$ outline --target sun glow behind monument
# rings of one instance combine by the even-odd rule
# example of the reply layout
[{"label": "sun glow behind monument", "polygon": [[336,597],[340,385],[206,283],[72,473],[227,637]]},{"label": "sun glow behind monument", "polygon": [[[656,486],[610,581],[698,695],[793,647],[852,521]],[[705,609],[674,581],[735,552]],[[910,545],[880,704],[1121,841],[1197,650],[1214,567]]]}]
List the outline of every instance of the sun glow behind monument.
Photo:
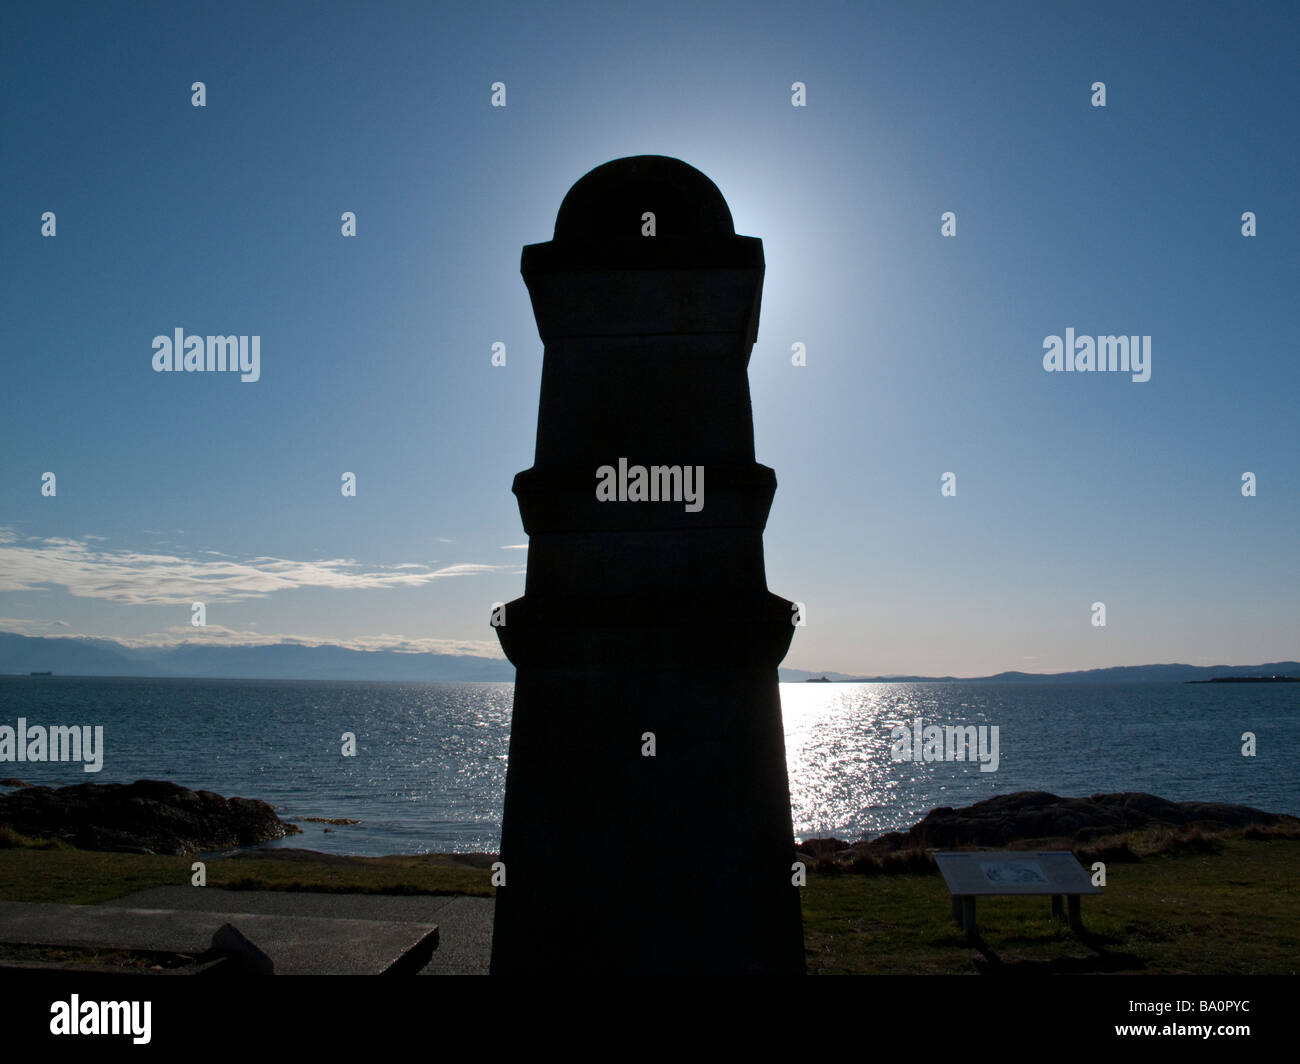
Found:
[{"label": "sun glow behind monument", "polygon": [[[6,116],[3,185],[45,210],[77,172],[75,145],[93,145],[111,179],[77,187],[79,222],[28,245],[20,213],[10,219],[15,268],[4,296],[12,350],[48,351],[72,369],[49,400],[77,431],[50,435],[48,410],[21,400],[51,388],[47,357],[10,359],[5,472],[12,524],[51,543],[78,534],[22,472],[77,465],[89,534],[112,537],[120,553],[190,558],[210,546],[236,557],[499,565],[419,594],[320,587],[227,604],[219,616],[228,629],[336,641],[376,635],[475,641],[483,604],[519,594],[517,512],[497,491],[532,453],[541,351],[515,265],[520,242],[549,238],[548,218],[577,172],[634,151],[681,155],[712,176],[731,206],[737,232],[763,238],[767,265],[760,333],[749,367],[758,453],[782,478],[765,533],[770,582],[814,608],[787,665],[840,671],[977,674],[1168,661],[1270,661],[1294,657],[1296,488],[1294,396],[1294,243],[1273,228],[1296,167],[1297,138],[1255,138],[1244,151],[1222,151],[1244,129],[1287,129],[1296,80],[1291,16],[1243,22],[1228,6],[1201,6],[1175,63],[1148,61],[1168,46],[1154,5],[1114,5],[1105,19],[1085,5],[952,5],[940,22],[930,5],[849,5],[813,19],[786,5],[698,5],[649,45],[638,12],[532,7],[503,20],[473,5],[410,5],[339,47],[337,32],[309,33],[284,5],[259,5],[233,21],[186,9],[163,21],[125,9],[91,35],[62,36],[47,4],[15,7],[3,41],[15,106]],[[84,594],[77,574],[31,603],[12,591],[0,614],[115,638],[156,637],[176,623],[168,605],[117,609]],[[1139,387],[1102,374],[1045,374],[1040,341],[1064,328],[1149,334],[1165,368]],[[176,327],[263,336],[260,380],[226,388],[233,376],[151,372],[149,338]],[[189,448],[184,469],[206,492],[160,491],[152,437],[183,437],[197,424],[239,424],[225,447]],[[172,39],[199,40],[230,61],[205,110],[189,107],[190,60]],[[68,326],[57,338],[44,302],[70,280],[58,250],[76,232],[88,283],[55,315]],[[132,49],[174,65],[149,91],[153,110],[128,109]],[[1097,540],[1094,513],[1160,547],[1159,559]],[[1126,73],[1105,110],[1088,105],[1099,56]],[[1116,587],[1128,601],[1106,631],[1089,626],[1087,606]],[[1260,498],[1223,504],[1246,469],[1260,473]],[[171,162],[145,183],[118,180],[155,153]],[[1245,208],[1260,212],[1260,238],[1244,240],[1236,224]],[[486,78],[510,83],[509,107],[492,108]],[[339,507],[341,471],[358,472],[359,495]],[[1113,174],[1059,160],[1124,159]],[[1242,372],[1248,375],[1249,402],[1222,400]],[[357,237],[339,234],[341,211],[357,212]],[[962,482],[956,498],[938,494],[944,470]],[[791,106],[792,80],[807,82],[807,107]],[[941,212],[957,213],[957,235],[940,236]],[[1215,70],[1213,107],[1203,107],[1206,69]],[[121,228],[116,219],[153,217],[169,223]],[[807,344],[807,366],[791,366],[793,342]],[[505,366],[490,362],[495,341],[509,347]],[[1117,477],[1141,455],[1148,474]],[[202,249],[178,230],[212,236]],[[213,509],[206,490],[234,502]]]}]

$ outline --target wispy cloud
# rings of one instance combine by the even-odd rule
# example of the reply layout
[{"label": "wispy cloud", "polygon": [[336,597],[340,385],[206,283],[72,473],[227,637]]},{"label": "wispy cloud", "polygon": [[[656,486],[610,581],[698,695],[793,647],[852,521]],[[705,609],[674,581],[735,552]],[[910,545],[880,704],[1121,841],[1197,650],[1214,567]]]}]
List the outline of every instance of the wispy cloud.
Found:
[{"label": "wispy cloud", "polygon": [[68,622],[61,620],[50,621],[30,618],[16,618],[0,617],[0,631],[30,636],[63,635],[69,634],[57,629],[65,629],[69,627]]},{"label": "wispy cloud", "polygon": [[56,586],[75,596],[139,605],[172,605],[194,601],[231,602],[265,597],[275,592],[307,588],[366,590],[421,586],[443,578],[518,571],[517,566],[464,563],[435,568],[409,564],[398,566],[364,566],[352,559],[292,560],[265,556],[242,560],[210,553],[188,557],[173,554],[104,549],[78,539],[28,537],[20,542],[14,531],[0,528],[0,591],[24,591]]},{"label": "wispy cloud", "polygon": [[500,549],[505,550],[524,550],[528,549],[529,544],[523,543],[524,544],[507,545],[501,546]]}]

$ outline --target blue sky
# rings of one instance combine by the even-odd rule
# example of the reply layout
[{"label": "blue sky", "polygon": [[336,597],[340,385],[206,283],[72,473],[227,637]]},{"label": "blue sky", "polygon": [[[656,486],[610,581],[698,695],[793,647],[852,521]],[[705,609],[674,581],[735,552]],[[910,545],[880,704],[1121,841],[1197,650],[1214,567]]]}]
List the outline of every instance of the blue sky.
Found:
[{"label": "blue sky", "polygon": [[[675,155],[708,174],[727,198],[739,233],[762,238],[768,267],[750,373],[758,460],[775,468],[779,484],[765,538],[768,587],[808,606],[785,665],[850,672],[972,675],[1158,662],[1245,663],[1300,658],[1298,351],[1296,6],[1192,4],[771,4],[591,5],[8,3],[1,28],[0,293],[5,385],[0,401],[0,629],[35,634],[89,634],[131,642],[300,640],[497,654],[488,608],[522,594],[526,549],[510,481],[532,463],[542,351],[518,264],[522,245],[548,240],[565,191],[590,168],[626,154]],[[152,372],[152,337],[175,330],[261,336],[261,378]],[[1151,379],[1044,371],[1043,339],[1066,332],[1152,336]],[[207,629],[188,624],[196,600],[207,602]],[[357,237],[340,236],[341,212],[356,212]],[[507,107],[490,107],[492,82],[506,82]],[[41,212],[56,212],[57,237],[41,237]],[[357,473],[357,497],[340,495],[342,472]],[[957,213],[957,236],[940,236],[942,212]],[[206,83],[207,107],[190,106],[192,82]],[[791,107],[792,82],[807,84],[807,107]],[[1258,236],[1241,236],[1242,212],[1256,212]],[[1241,496],[1242,472],[1257,474],[1258,496]],[[1093,82],[1106,82],[1107,107],[1091,106]],[[493,342],[507,344],[507,366],[490,365]],[[41,496],[44,471],[56,472],[57,496]],[[957,473],[956,497],[939,494],[946,471]],[[807,366],[791,366],[792,343],[806,344]],[[1106,603],[1106,627],[1091,624],[1094,601]]]}]

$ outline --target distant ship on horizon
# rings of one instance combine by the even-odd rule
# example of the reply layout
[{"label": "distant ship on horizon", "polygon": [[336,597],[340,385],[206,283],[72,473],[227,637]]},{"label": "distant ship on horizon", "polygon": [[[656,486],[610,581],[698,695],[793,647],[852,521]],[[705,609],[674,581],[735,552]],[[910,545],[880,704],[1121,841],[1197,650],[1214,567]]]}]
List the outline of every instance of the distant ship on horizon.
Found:
[{"label": "distant ship on horizon", "polygon": [[828,683],[833,682],[824,675],[817,677],[808,677],[805,682],[812,683]]},{"label": "distant ship on horizon", "polygon": [[49,676],[53,675],[52,671],[33,671],[28,674],[32,677]]}]

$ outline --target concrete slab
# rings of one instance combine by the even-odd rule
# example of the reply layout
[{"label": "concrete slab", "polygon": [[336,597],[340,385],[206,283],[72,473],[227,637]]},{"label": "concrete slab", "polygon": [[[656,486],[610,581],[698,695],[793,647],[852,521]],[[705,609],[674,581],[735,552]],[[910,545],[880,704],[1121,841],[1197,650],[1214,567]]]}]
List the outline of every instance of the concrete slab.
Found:
[{"label": "concrete slab", "polygon": [[64,946],[152,950],[195,954],[207,951],[220,928],[229,923],[271,959],[276,974],[354,974],[413,973],[426,964],[438,944],[438,926],[431,923],[263,914],[238,911],[216,912],[110,906],[79,906],[44,903],[0,902],[0,942],[22,945]]},{"label": "concrete slab", "polygon": [[488,975],[494,914],[494,899],[464,896],[344,894],[274,891],[231,891],[212,887],[166,886],[138,892],[108,903],[118,907],[155,908],[201,912],[231,913],[239,911],[272,915],[438,923],[440,944],[421,974],[436,975]]}]

